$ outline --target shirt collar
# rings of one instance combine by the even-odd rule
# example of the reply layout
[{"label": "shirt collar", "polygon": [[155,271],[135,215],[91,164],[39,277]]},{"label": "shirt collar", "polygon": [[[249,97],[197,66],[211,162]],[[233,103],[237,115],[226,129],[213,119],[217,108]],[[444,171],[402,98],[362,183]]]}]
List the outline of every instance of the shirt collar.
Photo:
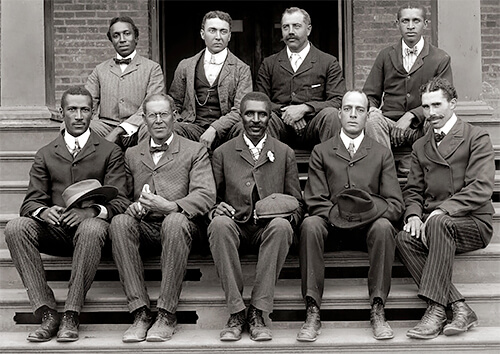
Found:
[{"label": "shirt collar", "polygon": [[450,118],[441,129],[434,129],[434,132],[439,134],[440,133],[448,134],[457,121],[457,117],[456,116],[454,112]]},{"label": "shirt collar", "polygon": [[64,134],[64,140],[67,146],[72,150],[75,148],[75,139],[78,139],[79,144],[80,148],[83,148],[87,142],[90,136],[90,129],[87,129],[84,133],[77,137],[73,137],[69,132],[68,134],[67,129]]},{"label": "shirt collar", "polygon": [[118,53],[116,53],[116,57],[119,59],[126,59],[131,58],[129,59],[133,60],[136,54],[136,50],[134,50],[131,54],[125,57],[123,57]]},{"label": "shirt collar", "polygon": [[[421,38],[414,47],[416,47],[418,55],[421,53],[424,46],[424,37],[422,36]],[[404,58],[407,54],[406,53],[406,48],[411,49],[411,48],[407,46],[407,45],[402,38],[402,54]]]},{"label": "shirt collar", "polygon": [[213,55],[215,63],[217,65],[223,64],[227,57],[228,53],[228,49],[226,48],[220,52],[215,54],[210,53],[210,52],[207,47],[205,50],[204,59],[204,63],[209,63]]},{"label": "shirt collar", "polygon": [[364,138],[364,130],[361,132],[359,136],[354,139],[353,139],[346,135],[343,128],[342,128],[340,133],[340,137],[346,148],[347,149],[351,141],[353,141],[355,146],[355,150],[357,150],[361,143]]},{"label": "shirt collar", "polygon": [[264,136],[258,143],[257,145],[254,145],[251,140],[247,137],[245,133],[243,133],[243,137],[245,142],[250,149],[255,148],[262,150],[262,149],[267,137],[267,132]]},{"label": "shirt collar", "polygon": [[[150,146],[153,147],[159,147],[163,145],[163,144],[159,145],[161,144],[156,144],[153,139],[152,137],[150,140]],[[173,135],[175,135],[172,133],[169,138],[168,138],[164,144],[167,144],[169,146],[171,143],[173,139]]]},{"label": "shirt collar", "polygon": [[[302,60],[304,60],[308,53],[309,53],[311,46],[309,42],[308,42],[304,49],[298,53],[295,53],[299,55]],[[286,47],[288,58],[290,58],[292,54],[292,53],[288,47],[288,46]]]}]

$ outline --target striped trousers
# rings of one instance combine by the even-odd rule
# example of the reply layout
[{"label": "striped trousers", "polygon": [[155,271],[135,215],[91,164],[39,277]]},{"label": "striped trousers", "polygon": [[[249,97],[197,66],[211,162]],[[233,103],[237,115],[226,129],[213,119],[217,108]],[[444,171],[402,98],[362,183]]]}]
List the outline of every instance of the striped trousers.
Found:
[{"label": "striped trousers", "polygon": [[91,286],[101,258],[101,250],[106,241],[109,223],[101,219],[93,218],[82,221],[79,226],[68,231],[58,226],[54,226],[26,217],[20,217],[8,222],[5,229],[5,238],[14,264],[19,273],[27,292],[34,312],[44,305],[52,309],[57,308],[53,292],[47,283],[40,253],[44,253],[59,256],[68,256],[73,255],[71,274],[68,293],[64,310],[80,312],[83,306],[85,295]]},{"label": "striped trousers", "polygon": [[144,269],[141,256],[141,252],[148,255],[161,254],[161,263],[162,279],[157,307],[175,314],[182,287],[182,282],[186,271],[188,258],[191,248],[193,236],[198,235],[198,226],[181,213],[172,213],[165,217],[162,222],[150,222],[138,220],[126,214],[117,215],[112,219],[109,232],[112,244],[112,253],[119,272],[120,280],[127,298],[130,313],[143,306],[151,307],[144,279]]},{"label": "striped trousers", "polygon": [[401,259],[411,274],[419,288],[418,296],[424,299],[429,299],[446,307],[450,303],[465,299],[452,283],[453,264],[455,254],[471,251],[485,247],[478,228],[474,219],[468,216],[462,217],[454,217],[447,215],[437,215],[428,220],[425,231],[428,248],[423,244],[421,240],[404,231],[399,232],[396,239],[397,248]]}]

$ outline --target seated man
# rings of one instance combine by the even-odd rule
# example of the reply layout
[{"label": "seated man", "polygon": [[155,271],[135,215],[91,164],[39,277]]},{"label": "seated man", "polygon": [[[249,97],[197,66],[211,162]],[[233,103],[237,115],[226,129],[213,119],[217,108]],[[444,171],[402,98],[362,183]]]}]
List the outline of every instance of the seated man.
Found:
[{"label": "seated man", "polygon": [[[477,324],[477,317],[473,310],[466,304],[463,296],[452,283],[454,255],[486,247],[489,243],[493,235],[492,218],[494,211],[491,201],[493,190],[495,174],[494,152],[490,138],[487,132],[458,118],[454,112],[457,102],[457,94],[455,89],[447,80],[436,78],[421,86],[421,97],[424,113],[432,128],[413,145],[411,156],[411,168],[403,194],[406,207],[404,229],[397,235],[396,242],[401,258],[419,287],[418,296],[427,302],[428,306],[421,322],[407,332],[407,336],[412,338],[427,339],[434,338],[442,332],[448,336],[462,333]],[[445,307],[451,307],[453,314],[452,322],[447,324]]]},{"label": "seated man", "polygon": [[[215,202],[215,185],[212,171],[206,148],[202,145],[179,136],[173,132],[175,118],[173,113],[174,101],[164,93],[150,96],[144,102],[143,117],[151,137],[150,141],[143,141],[137,146],[126,150],[125,163],[130,192],[134,201],[122,215],[118,215],[112,220],[110,228],[110,237],[112,241],[112,252],[128,302],[129,310],[134,316],[134,322],[123,336],[123,342],[156,341],[165,341],[171,339],[176,327],[176,312],[188,258],[193,240],[197,240],[201,231],[199,220]],[[144,280],[144,269],[139,250],[154,254],[160,253],[162,277],[159,296],[157,303],[158,313],[153,326],[149,298]]]},{"label": "seated man", "polygon": [[116,52],[116,57],[105,61],[97,66],[90,75],[85,86],[92,94],[96,108],[95,116],[91,123],[91,130],[124,148],[137,144],[137,140],[146,136],[138,137],[138,130],[142,123],[142,104],[146,96],[165,91],[163,72],[158,64],[136,53],[136,46],[138,41],[139,31],[132,19],[126,16],[121,16],[111,19],[107,34],[107,38],[111,41]]},{"label": "seated man", "polygon": [[293,6],[284,11],[281,21],[281,31],[286,47],[278,53],[265,58],[259,70],[257,80],[257,90],[269,96],[272,102],[272,114],[269,124],[269,134],[274,137],[296,148],[304,148],[311,149],[315,144],[325,141],[340,131],[337,116],[342,97],[346,89],[341,69],[336,58],[319,50],[307,40],[312,28],[310,16],[305,10]]},{"label": "seated man", "polygon": [[[89,128],[92,112],[92,95],[83,87],[72,87],[63,93],[61,100],[61,112],[63,116],[65,127],[60,136],[37,152],[30,173],[30,181],[27,193],[21,206],[19,218],[9,221],[5,229],[5,239],[11,253],[13,262],[20,275],[27,292],[36,317],[42,319],[42,325],[28,336],[28,341],[37,342],[48,341],[57,334],[57,341],[74,341],[78,339],[79,314],[83,306],[86,294],[91,285],[101,258],[101,249],[104,245],[108,234],[108,221],[115,215],[123,212],[129,204],[123,192],[112,200],[105,199],[96,200],[99,204],[78,205],[75,190],[69,187],[83,180],[94,179],[97,184],[113,186],[124,192],[126,186],[126,180],[122,152],[117,146],[100,137]],[[40,253],[56,255],[73,255],[71,274],[68,293],[64,309],[64,315],[60,323],[53,292],[47,283]],[[97,186],[92,184],[86,187],[89,193]]]},{"label": "seated man", "polygon": [[174,130],[177,134],[202,143],[209,149],[214,149],[222,143],[232,138],[238,131],[232,128],[239,120],[239,107],[241,99],[244,95],[252,90],[252,80],[249,66],[232,54],[227,47],[231,37],[231,30],[232,20],[229,14],[221,11],[209,11],[203,18],[200,34],[207,47],[194,56],[181,61],[176,69],[169,93],[175,101],[177,110],[180,114],[180,121],[175,124]]},{"label": "seated man", "polygon": [[[299,225],[303,214],[301,202],[289,217],[272,217],[268,219],[255,219],[254,214],[255,203],[274,193],[282,193],[293,197],[300,201],[301,197],[297,167],[293,150],[265,133],[271,112],[271,104],[269,99],[264,93],[252,92],[243,97],[240,108],[244,130],[242,134],[216,149],[213,156],[213,167],[217,189],[217,204],[210,214],[212,220],[208,228],[210,248],[226,297],[227,306],[231,315],[220,335],[221,341],[234,341],[240,339],[244,325],[248,322],[251,340],[260,341],[272,339],[271,331],[264,323],[262,312],[272,312],[275,285],[293,239],[293,227]],[[238,252],[241,246],[247,249],[251,247],[258,247],[258,259],[254,285],[246,320],[245,311],[246,307],[242,297],[243,287],[243,277]]]},{"label": "seated man", "polygon": [[304,192],[304,196],[310,216],[303,221],[300,232],[299,255],[302,279],[302,292],[307,308],[307,318],[297,337],[299,341],[315,341],[321,326],[319,310],[323,294],[325,265],[323,257],[326,240],[330,241],[327,246],[342,243],[349,249],[367,250],[369,259],[368,286],[371,308],[371,325],[375,339],[389,339],[394,337],[393,331],[385,319],[384,306],[390,289],[392,266],[394,262],[396,225],[403,212],[403,200],[395,169],[391,151],[365,135],[364,131],[369,105],[366,95],[360,91],[349,91],[344,95],[339,116],[342,128],[340,134],[314,148],[310,157],[308,178]]}]

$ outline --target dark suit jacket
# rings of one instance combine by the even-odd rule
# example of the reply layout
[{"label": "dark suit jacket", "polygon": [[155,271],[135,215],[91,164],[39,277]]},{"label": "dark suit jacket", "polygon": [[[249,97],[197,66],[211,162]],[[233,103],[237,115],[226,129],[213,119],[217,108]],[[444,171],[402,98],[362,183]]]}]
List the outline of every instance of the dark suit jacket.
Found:
[{"label": "dark suit jacket", "polygon": [[377,57],[366,81],[363,90],[367,95],[371,106],[378,107],[382,104],[382,111],[385,116],[396,121],[405,113],[409,111],[415,115],[416,119],[412,123],[414,127],[423,122],[424,118],[419,91],[420,87],[434,77],[443,77],[452,83],[451,58],[446,52],[432,45],[425,39],[423,48],[409,73],[404,69],[402,54],[402,41],[381,51]]},{"label": "dark suit jacket", "polygon": [[[214,151],[212,162],[217,189],[217,203],[224,201],[236,209],[234,217],[236,222],[245,223],[252,217],[255,202],[252,198],[252,192],[256,187],[260,200],[273,193],[281,193],[294,196],[299,201],[300,207],[294,214],[295,225],[299,225],[303,215],[302,201],[295,155],[291,148],[268,135],[259,159],[255,162],[241,134],[221,146]],[[274,156],[275,161],[271,162],[268,155],[270,150]]]},{"label": "dark suit jacket", "polygon": [[[220,137],[224,137],[236,123],[240,121],[239,109],[241,100],[245,94],[252,91],[252,79],[249,66],[238,58],[228,50],[228,55],[222,67],[218,81],[218,95],[222,116],[211,124]],[[179,63],[174,75],[174,79],[169,91],[169,95],[173,97],[176,107],[184,122],[194,122],[196,117],[195,84],[195,74],[197,64],[206,49],[204,49],[194,56],[183,60]]]},{"label": "dark suit jacket", "polygon": [[88,78],[85,86],[92,94],[97,117],[112,125],[116,126],[125,121],[136,126],[140,126],[143,122],[142,113],[142,103],[147,96],[165,91],[163,72],[159,64],[137,54],[122,74],[120,66],[115,63],[112,58],[96,66]]},{"label": "dark suit jacket", "polygon": [[87,179],[98,179],[102,185],[112,185],[118,188],[119,194],[115,199],[104,205],[108,211],[108,218],[111,219],[114,215],[124,212],[129,203],[125,196],[126,186],[126,179],[122,151],[118,146],[91,132],[90,138],[75,159],[69,152],[62,134],[49,144],[43,147],[36,153],[34,162],[30,172],[30,180],[27,193],[20,209],[20,216],[29,216],[40,207],[65,206],[62,196],[63,191],[71,184]]},{"label": "dark suit jacket", "polygon": [[311,49],[295,74],[287,56],[286,47],[278,53],[265,58],[259,70],[257,80],[257,90],[268,95],[272,102],[272,110],[281,117],[280,108],[291,105],[305,103],[314,109],[314,114],[327,107],[340,108],[342,98],[346,90],[342,71],[336,58],[319,50],[311,44]]},{"label": "dark suit jacket", "polygon": [[310,157],[308,178],[304,193],[304,197],[308,208],[309,214],[316,215],[328,220],[330,210],[337,202],[336,196],[342,191],[349,188],[356,188],[379,195],[385,198],[389,205],[387,211],[381,216],[395,223],[399,220],[403,212],[403,199],[396,173],[392,152],[366,135],[352,159],[349,154],[339,135],[335,135],[334,137],[314,147]]},{"label": "dark suit jacket", "polygon": [[403,191],[406,207],[405,220],[412,215],[419,216],[423,221],[433,211],[437,208],[442,209],[452,216],[464,216],[469,215],[482,221],[478,224],[485,244],[489,244],[492,234],[492,217],[494,210],[491,201],[493,190],[495,174],[494,152],[488,132],[459,119],[443,140],[438,148],[435,142],[432,129],[423,137],[414,143],[411,155],[411,166],[407,184]]},{"label": "dark suit jacket", "polygon": [[186,215],[190,218],[204,215],[214,205],[216,196],[215,184],[207,150],[202,144],[184,138],[174,134],[173,140],[156,166],[149,151],[149,139],[145,140],[133,147],[126,150],[125,157],[125,163],[129,190],[133,193],[130,198],[138,201],[144,184],[149,184],[152,192],[170,201],[176,202]]}]

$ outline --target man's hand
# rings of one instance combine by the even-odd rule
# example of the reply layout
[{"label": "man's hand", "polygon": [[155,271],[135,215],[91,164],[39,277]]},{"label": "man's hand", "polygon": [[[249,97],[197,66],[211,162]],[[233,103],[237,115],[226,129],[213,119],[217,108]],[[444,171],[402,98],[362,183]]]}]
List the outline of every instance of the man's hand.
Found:
[{"label": "man's hand", "polygon": [[179,209],[178,205],[174,202],[169,201],[161,196],[143,191],[142,191],[141,195],[138,201],[148,211],[162,214],[167,215],[173,212],[177,212]]},{"label": "man's hand", "polygon": [[125,212],[125,214],[129,215],[139,220],[147,214],[147,212],[141,204],[142,203],[136,202],[135,202],[130,205],[129,206]]},{"label": "man's hand", "polygon": [[111,142],[116,143],[120,137],[122,135],[126,133],[124,129],[121,127],[115,127],[105,138],[105,139]]},{"label": "man's hand", "polygon": [[410,126],[413,118],[415,117],[413,113],[409,112],[406,112],[396,123],[391,132],[391,140],[394,146],[400,146],[405,143],[404,136],[405,138],[405,132]]},{"label": "man's hand", "polygon": [[39,215],[39,217],[49,224],[51,225],[55,225],[59,226],[60,225],[59,220],[61,216],[64,211],[64,208],[56,205],[53,206],[42,211]]},{"label": "man's hand", "polygon": [[416,216],[410,216],[408,219],[406,224],[404,225],[403,230],[411,234],[411,236],[418,238],[420,238],[422,233],[425,226],[420,217]]},{"label": "man's hand", "polygon": [[84,209],[77,208],[73,208],[67,211],[62,214],[59,220],[61,226],[66,227],[74,227],[79,225],[84,219],[92,218],[96,216],[96,210],[94,207],[82,208]]},{"label": "man's hand", "polygon": [[298,105],[291,105],[286,107],[282,107],[281,109],[282,113],[282,119],[286,125],[292,125],[296,122],[302,119],[305,115],[305,114],[313,111],[312,107],[306,104],[300,104]]},{"label": "man's hand", "polygon": [[236,211],[232,206],[224,202],[219,203],[213,213],[213,217],[220,216],[227,216],[233,219],[234,219],[234,215]]},{"label": "man's hand", "polygon": [[292,124],[292,126],[294,129],[297,135],[300,136],[304,133],[305,128],[307,124],[305,120],[306,119],[301,119]]},{"label": "man's hand", "polygon": [[205,132],[200,136],[200,143],[201,143],[208,149],[210,149],[212,144],[216,137],[217,132],[216,129],[211,126],[209,126]]}]

